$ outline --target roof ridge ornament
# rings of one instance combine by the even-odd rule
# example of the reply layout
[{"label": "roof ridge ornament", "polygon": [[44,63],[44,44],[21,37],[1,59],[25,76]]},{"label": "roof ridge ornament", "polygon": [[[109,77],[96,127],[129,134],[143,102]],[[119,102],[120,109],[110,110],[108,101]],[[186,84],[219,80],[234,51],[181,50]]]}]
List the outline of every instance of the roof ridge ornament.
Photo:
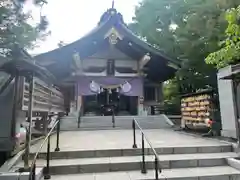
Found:
[{"label": "roof ridge ornament", "polygon": [[118,40],[122,40],[123,38],[123,37],[113,26],[105,35],[104,39],[108,38],[109,39],[109,43],[113,45],[116,45],[118,41]]},{"label": "roof ridge ornament", "polygon": [[112,9],[114,9],[115,4],[115,0],[112,0]]},{"label": "roof ridge ornament", "polygon": [[123,17],[121,13],[119,13],[115,7],[115,0],[112,0],[112,6],[105,11],[102,15],[98,24],[99,26],[102,22],[103,23],[110,20],[111,18],[115,18],[115,20],[121,23],[124,23]]},{"label": "roof ridge ornament", "polygon": [[115,16],[113,15],[117,14],[117,10],[115,8],[115,0],[112,0],[112,7],[109,9],[108,10],[110,14],[110,16]]}]

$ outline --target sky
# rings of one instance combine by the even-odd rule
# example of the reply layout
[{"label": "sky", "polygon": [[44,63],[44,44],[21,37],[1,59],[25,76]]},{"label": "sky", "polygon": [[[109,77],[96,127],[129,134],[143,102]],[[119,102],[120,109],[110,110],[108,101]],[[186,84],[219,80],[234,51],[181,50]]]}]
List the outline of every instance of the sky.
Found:
[{"label": "sky", "polygon": [[[66,43],[70,43],[80,38],[86,34],[97,25],[101,16],[106,10],[112,6],[112,0],[48,0],[48,4],[44,5],[42,10],[42,14],[47,16],[49,23],[48,29],[51,31],[51,35],[43,42],[39,46],[29,53],[33,54],[38,54],[49,51],[56,48],[60,40]],[[123,15],[125,23],[131,22],[132,18],[134,15],[135,6],[141,1],[139,0],[115,0],[115,8]],[[40,14],[38,9],[34,8],[30,1],[26,4],[26,10],[31,10],[34,23],[39,21]]]}]

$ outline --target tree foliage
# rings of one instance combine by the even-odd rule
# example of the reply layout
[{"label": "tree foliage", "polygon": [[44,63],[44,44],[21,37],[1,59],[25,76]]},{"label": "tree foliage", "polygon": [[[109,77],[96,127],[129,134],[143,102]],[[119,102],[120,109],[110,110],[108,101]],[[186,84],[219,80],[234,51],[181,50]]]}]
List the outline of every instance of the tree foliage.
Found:
[{"label": "tree foliage", "polygon": [[[228,9],[235,8],[240,5],[240,1],[232,0],[144,0],[136,7],[135,16],[132,23],[128,26],[141,37],[151,44],[163,51],[166,55],[181,61],[182,67],[177,73],[175,78],[164,84],[164,97],[168,108],[170,103],[171,104],[179,105],[179,94],[184,94],[198,91],[198,90],[211,88],[217,91],[217,70],[215,67],[215,62],[207,63],[206,64],[205,59],[210,53],[220,50],[219,43],[225,39],[225,30],[227,26],[227,22],[225,19],[225,13]],[[227,29],[228,33],[235,30],[236,26],[235,25]],[[232,22],[237,20],[232,17],[228,15]]]},{"label": "tree foliage", "polygon": [[[49,33],[46,31],[48,23],[45,16],[41,16],[41,21],[35,26],[29,23],[29,21],[31,18],[31,13],[23,11],[24,6],[24,2],[22,1],[1,0],[0,5],[0,55],[6,56],[7,55],[11,56],[11,51],[16,44],[22,48],[28,49],[33,48],[36,44],[36,40],[43,40],[46,35]],[[36,0],[34,4],[40,8],[47,2],[42,0]]]},{"label": "tree foliage", "polygon": [[218,43],[224,39],[224,34],[227,24],[224,17],[225,11],[230,8],[235,7],[240,4],[240,1],[230,0],[152,0],[143,0],[136,8],[135,15],[133,23],[129,25],[131,29],[135,31],[140,36],[150,43],[157,47],[170,57],[178,59],[182,63],[182,67],[177,74],[177,79],[176,83],[178,83],[180,88],[180,93],[185,93],[196,92],[197,90],[209,88],[217,89],[216,70],[212,64],[206,64],[204,60],[208,55],[210,53],[218,50],[219,48]]},{"label": "tree foliage", "polygon": [[235,64],[235,63],[239,62],[240,58],[240,6],[236,7],[238,8],[233,8],[229,9],[226,13],[226,19],[228,23],[228,26],[225,32],[226,35],[226,39],[221,43],[222,47],[221,49],[217,51],[210,54],[209,55],[206,59],[207,64],[212,64],[216,66],[217,68],[221,68],[231,64]]},{"label": "tree foliage", "polygon": [[171,115],[175,114],[179,114],[180,112],[180,107],[179,109],[180,104],[179,91],[178,93],[179,88],[178,86],[177,79],[175,78],[165,82],[163,85],[164,102],[165,112],[169,112]]},{"label": "tree foliage", "polygon": [[165,82],[163,86],[163,92],[165,96],[166,100],[166,101],[173,102],[177,100],[173,97],[176,97],[178,94],[178,88],[179,88],[177,83],[176,80],[177,82],[176,78],[173,79]]}]

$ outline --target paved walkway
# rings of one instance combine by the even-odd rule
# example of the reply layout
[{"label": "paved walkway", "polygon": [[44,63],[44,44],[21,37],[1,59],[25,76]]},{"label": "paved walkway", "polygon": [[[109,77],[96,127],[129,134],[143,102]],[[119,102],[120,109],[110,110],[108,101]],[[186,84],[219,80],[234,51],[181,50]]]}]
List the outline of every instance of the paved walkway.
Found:
[{"label": "paved walkway", "polygon": [[[133,134],[132,130],[103,130],[99,131],[69,131],[61,132],[60,137],[60,147],[61,151],[67,151],[88,150],[113,149],[127,149],[132,148],[133,140]],[[227,143],[222,141],[197,137],[179,132],[176,132],[172,130],[168,130],[160,129],[159,130],[155,129],[156,130],[144,130],[149,139],[152,143],[154,147],[166,147],[197,146],[201,145],[202,146],[207,146],[227,144]],[[54,151],[56,144],[56,135],[53,135],[51,139],[51,151]],[[141,135],[139,131],[137,131],[137,141],[138,147],[140,147],[141,141]],[[31,147],[31,152],[36,152],[41,142]],[[42,152],[46,151],[46,146],[44,146]]]}]

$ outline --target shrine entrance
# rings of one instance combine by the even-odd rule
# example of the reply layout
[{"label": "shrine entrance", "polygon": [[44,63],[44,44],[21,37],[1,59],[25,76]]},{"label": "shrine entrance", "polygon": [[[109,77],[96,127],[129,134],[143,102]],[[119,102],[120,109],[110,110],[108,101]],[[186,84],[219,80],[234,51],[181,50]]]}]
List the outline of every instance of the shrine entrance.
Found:
[{"label": "shrine entrance", "polygon": [[138,97],[132,96],[127,96],[120,94],[116,89],[112,89],[110,93],[108,90],[104,90],[98,94],[94,95],[84,96],[83,99],[83,109],[84,115],[89,116],[95,116],[93,115],[102,116],[108,116],[112,115],[112,107],[115,115],[123,116],[126,115],[137,115],[137,103]]}]

